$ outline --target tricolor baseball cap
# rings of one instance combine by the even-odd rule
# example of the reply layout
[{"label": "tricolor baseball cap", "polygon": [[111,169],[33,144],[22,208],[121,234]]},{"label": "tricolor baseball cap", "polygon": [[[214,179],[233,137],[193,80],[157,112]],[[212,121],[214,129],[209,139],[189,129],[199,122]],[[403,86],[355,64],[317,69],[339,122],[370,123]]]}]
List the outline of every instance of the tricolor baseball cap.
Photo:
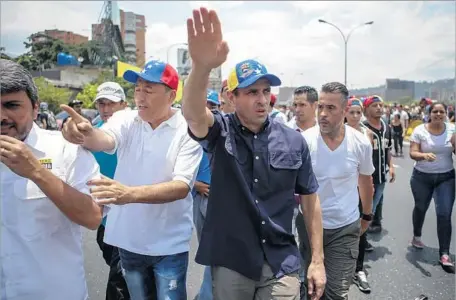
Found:
[{"label": "tricolor baseball cap", "polygon": [[227,86],[229,91],[233,91],[237,88],[245,88],[253,84],[260,79],[264,78],[268,80],[272,86],[281,86],[281,80],[275,75],[269,73],[264,65],[255,60],[249,59],[250,60],[245,60],[237,64],[233,70],[230,73],[227,80]]},{"label": "tricolor baseball cap", "polygon": [[209,89],[207,91],[207,102],[209,102],[215,105],[220,105],[218,93],[215,90]]},{"label": "tricolor baseball cap", "polygon": [[114,102],[118,102],[125,101],[126,97],[123,89],[118,83],[114,82],[106,82],[102,84],[97,88],[97,94],[94,101],[95,102],[100,99],[107,99]]},{"label": "tricolor baseball cap", "polygon": [[148,82],[164,84],[173,90],[177,90],[179,83],[179,77],[177,72],[171,65],[161,61],[157,60],[151,60],[146,64],[141,72],[129,70],[124,73],[123,78],[127,81],[136,84],[138,77]]},{"label": "tricolor baseball cap", "polygon": [[361,106],[359,107],[363,108],[363,104],[361,100],[357,98],[353,97],[348,100],[348,102],[347,106],[351,107],[352,106]]},{"label": "tricolor baseball cap", "polygon": [[383,100],[380,96],[374,95],[369,97],[364,101],[364,108],[366,108],[372,104],[378,102],[383,102]]}]

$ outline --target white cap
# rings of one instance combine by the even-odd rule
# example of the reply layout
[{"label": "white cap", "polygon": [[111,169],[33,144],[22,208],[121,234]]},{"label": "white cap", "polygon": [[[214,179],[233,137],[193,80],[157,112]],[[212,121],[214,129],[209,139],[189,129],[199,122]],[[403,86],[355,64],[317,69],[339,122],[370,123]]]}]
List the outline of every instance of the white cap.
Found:
[{"label": "white cap", "polygon": [[110,100],[114,102],[118,102],[125,101],[126,97],[123,89],[118,83],[114,82],[106,82],[102,84],[97,88],[97,94],[95,99],[94,102],[100,99],[106,99]]}]

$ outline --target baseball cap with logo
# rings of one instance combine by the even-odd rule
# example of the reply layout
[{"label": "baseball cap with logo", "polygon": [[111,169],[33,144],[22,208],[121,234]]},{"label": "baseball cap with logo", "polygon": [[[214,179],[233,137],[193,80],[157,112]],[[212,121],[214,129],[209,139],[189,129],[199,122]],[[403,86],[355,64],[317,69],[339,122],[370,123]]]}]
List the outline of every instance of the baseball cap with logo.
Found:
[{"label": "baseball cap with logo", "polygon": [[127,81],[136,84],[138,77],[148,82],[164,84],[173,90],[177,90],[179,83],[179,77],[177,72],[171,65],[161,61],[157,60],[151,60],[146,64],[141,72],[137,72],[132,70],[129,70],[124,73],[123,78]]},{"label": "baseball cap with logo", "polygon": [[218,93],[216,91],[209,89],[207,91],[207,102],[209,102],[215,105],[220,105]]},{"label": "baseball cap with logo", "polygon": [[230,72],[227,82],[227,86],[229,91],[233,91],[237,88],[245,88],[253,84],[260,79],[264,78],[268,80],[272,86],[281,86],[281,80],[275,75],[269,73],[264,65],[255,60],[249,59],[236,64],[235,68]]},{"label": "baseball cap with logo", "polygon": [[102,84],[97,88],[97,94],[95,98],[94,102],[100,99],[107,99],[114,102],[118,102],[125,101],[126,97],[123,89],[118,83],[114,82],[106,82]]}]

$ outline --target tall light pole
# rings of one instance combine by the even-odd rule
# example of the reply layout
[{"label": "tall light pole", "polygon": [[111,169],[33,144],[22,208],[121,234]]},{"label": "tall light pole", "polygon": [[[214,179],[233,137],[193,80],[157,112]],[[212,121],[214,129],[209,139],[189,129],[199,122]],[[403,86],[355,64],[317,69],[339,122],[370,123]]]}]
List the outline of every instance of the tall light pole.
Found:
[{"label": "tall light pole", "polygon": [[324,23],[332,26],[338,30],[342,37],[344,42],[345,52],[345,56],[344,75],[344,81],[345,87],[347,84],[347,45],[350,37],[353,32],[357,29],[364,26],[368,25],[372,25],[374,22],[372,21],[363,23],[355,27],[349,32],[347,36],[345,35],[339,27],[334,24],[321,19],[317,20],[321,23]]},{"label": "tall light pole", "polygon": [[169,46],[168,45],[167,52],[167,58],[166,62],[169,63],[169,52],[174,46],[183,45],[188,46],[188,44],[186,43],[177,43],[173,44]]}]

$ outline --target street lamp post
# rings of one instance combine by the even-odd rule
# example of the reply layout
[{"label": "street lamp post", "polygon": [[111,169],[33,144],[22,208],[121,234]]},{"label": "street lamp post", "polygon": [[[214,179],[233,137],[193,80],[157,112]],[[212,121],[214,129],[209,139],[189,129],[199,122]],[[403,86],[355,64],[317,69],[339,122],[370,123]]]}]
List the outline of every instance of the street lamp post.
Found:
[{"label": "street lamp post", "polygon": [[339,27],[334,24],[321,19],[317,20],[321,23],[324,23],[332,26],[338,30],[342,37],[344,42],[345,61],[344,68],[344,81],[345,87],[347,84],[347,45],[350,37],[353,32],[357,29],[364,26],[368,25],[372,25],[374,22],[372,21],[363,23],[355,27],[349,32],[347,36],[345,35]]},{"label": "street lamp post", "polygon": [[169,63],[169,52],[174,46],[183,45],[188,46],[188,44],[186,43],[177,43],[173,44],[169,46],[168,45],[167,52],[167,58],[166,62]]}]

